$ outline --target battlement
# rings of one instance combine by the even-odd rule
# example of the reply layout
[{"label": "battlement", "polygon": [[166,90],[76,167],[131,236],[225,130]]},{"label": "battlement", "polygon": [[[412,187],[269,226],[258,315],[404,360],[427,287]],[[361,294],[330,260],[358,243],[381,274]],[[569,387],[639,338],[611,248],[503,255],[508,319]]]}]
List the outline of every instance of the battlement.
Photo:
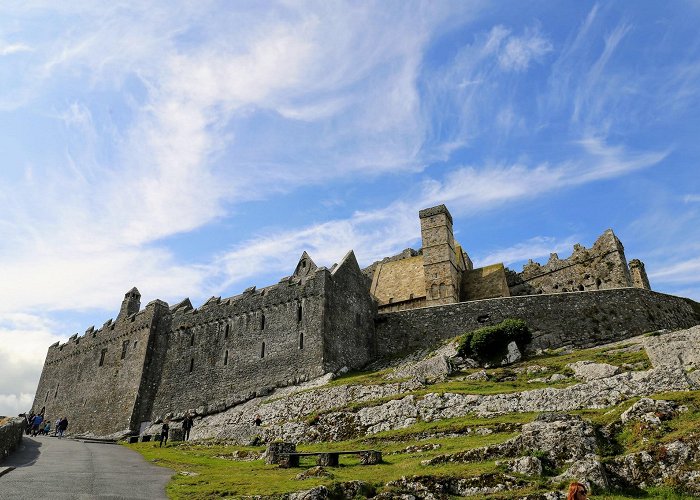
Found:
[{"label": "battlement", "polygon": [[454,223],[452,217],[449,211],[445,205],[441,204],[436,206],[420,210],[419,213],[419,218],[423,219],[431,217],[442,214],[446,216],[450,223],[450,224]]}]

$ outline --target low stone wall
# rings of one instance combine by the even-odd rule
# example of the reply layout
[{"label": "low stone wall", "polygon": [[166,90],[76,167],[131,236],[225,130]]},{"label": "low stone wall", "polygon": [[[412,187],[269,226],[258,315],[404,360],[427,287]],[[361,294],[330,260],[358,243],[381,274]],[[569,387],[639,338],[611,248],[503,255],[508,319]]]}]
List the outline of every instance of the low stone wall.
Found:
[{"label": "low stone wall", "polygon": [[21,441],[25,427],[25,422],[23,418],[15,418],[8,421],[4,424],[0,426],[0,462],[1,464],[11,451],[13,451],[18,446]]},{"label": "low stone wall", "polygon": [[376,355],[380,357],[393,355],[403,351],[425,347],[483,326],[495,324],[507,318],[523,318],[533,333],[533,340],[528,349],[533,352],[539,349],[567,346],[585,348],[661,329],[675,329],[686,328],[700,323],[700,319],[686,299],[642,289],[630,288],[514,297],[474,301],[380,314],[376,324]]}]

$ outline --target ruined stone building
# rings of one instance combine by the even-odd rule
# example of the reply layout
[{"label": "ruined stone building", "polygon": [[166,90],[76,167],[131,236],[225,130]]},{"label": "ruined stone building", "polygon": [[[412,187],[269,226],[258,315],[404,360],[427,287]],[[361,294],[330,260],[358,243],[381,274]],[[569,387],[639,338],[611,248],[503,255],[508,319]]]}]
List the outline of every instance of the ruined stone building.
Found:
[{"label": "ruined stone building", "polygon": [[532,349],[568,345],[584,347],[661,328],[683,328],[700,322],[691,300],[652,292],[641,261],[627,263],[621,241],[608,229],[589,250],[577,244],[570,259],[560,259],[553,253],[546,265],[529,262],[519,274],[499,263],[475,269],[466,251],[454,240],[451,215],[444,205],[419,211],[423,247],[383,259],[361,271],[352,250],[332,268],[318,267],[305,252],[291,275],[265,288],[252,287],[231,298],[213,297],[195,309],[188,298],[172,306],[160,300],[151,301],[142,309],[138,289],[127,291],[116,319],[49,347],[32,410],[37,412],[44,406],[48,416],[68,416],[72,431],[102,435],[138,431],[168,414],[181,415],[192,408],[200,415],[217,412],[283,386],[292,385],[331,372],[362,368],[372,361],[435,343],[477,327],[514,317],[524,319],[533,331]]}]

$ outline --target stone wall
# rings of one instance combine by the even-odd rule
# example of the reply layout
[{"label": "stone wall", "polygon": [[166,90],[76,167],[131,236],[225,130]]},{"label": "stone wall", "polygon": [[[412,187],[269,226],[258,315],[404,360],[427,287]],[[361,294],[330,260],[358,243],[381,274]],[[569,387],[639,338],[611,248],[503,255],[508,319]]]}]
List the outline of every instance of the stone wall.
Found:
[{"label": "stone wall", "polygon": [[171,329],[165,333],[155,357],[164,360],[149,420],[174,412],[180,412],[205,406],[227,406],[273,387],[293,384],[322,374],[324,292],[329,275],[327,269],[318,269],[304,279],[288,279],[276,285],[257,290],[253,287],[242,294],[225,300],[211,299],[200,308],[177,312],[172,317]]},{"label": "stone wall", "polygon": [[66,344],[54,344],[49,349],[37,390],[32,410],[39,413],[45,406],[45,416],[53,422],[58,418],[66,416],[69,421],[69,432],[76,433],[89,431],[99,435],[132,428],[132,418],[144,375],[144,367],[152,334],[157,326],[158,318],[167,312],[167,305],[160,301],[153,301],[143,311],[127,316],[119,316],[115,322],[111,320],[98,330],[91,328],[82,336],[73,335]]},{"label": "stone wall", "polygon": [[22,418],[13,418],[15,419],[10,419],[3,424],[0,424],[0,463],[20,444],[25,428],[25,420]]},{"label": "stone wall", "polygon": [[560,259],[556,253],[552,253],[548,262],[544,265],[531,261],[523,267],[523,271],[516,276],[510,275],[510,295],[522,295],[543,294],[607,289],[633,286],[623,246],[612,230],[607,229],[596,241],[592,247],[588,249],[579,244],[574,245],[574,251],[568,259]]},{"label": "stone wall", "polygon": [[360,269],[352,250],[345,257],[338,266],[333,268],[330,279],[326,281],[326,307],[324,313],[324,339],[323,368],[325,372],[336,372],[344,367],[354,369],[363,367],[372,360],[374,344],[374,321],[377,311],[376,303],[367,291],[365,277]]},{"label": "stone wall", "polygon": [[611,290],[500,298],[430,307],[405,311],[380,314],[376,322],[377,356],[390,356],[400,352],[432,345],[438,342],[480,327],[497,323],[508,318],[524,319],[533,332],[533,340],[529,347],[533,351],[538,349],[571,346],[582,348],[592,347],[601,343],[622,339],[653,330],[686,328],[699,323],[700,319],[687,299],[636,288],[626,288]]},{"label": "stone wall", "polygon": [[464,271],[462,285],[463,300],[478,300],[499,297],[507,297],[510,295],[503,264],[501,263],[466,271]]}]

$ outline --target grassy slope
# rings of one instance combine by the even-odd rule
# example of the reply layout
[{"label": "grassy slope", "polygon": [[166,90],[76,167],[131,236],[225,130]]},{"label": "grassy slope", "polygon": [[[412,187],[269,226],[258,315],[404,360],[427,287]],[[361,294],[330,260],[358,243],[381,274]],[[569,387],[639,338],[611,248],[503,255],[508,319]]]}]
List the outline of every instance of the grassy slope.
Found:
[{"label": "grassy slope", "polygon": [[[215,498],[223,496],[273,495],[351,480],[361,480],[380,486],[404,476],[427,475],[469,477],[501,470],[493,461],[423,467],[420,462],[433,456],[502,442],[514,436],[513,425],[531,421],[536,414],[511,414],[488,419],[468,417],[432,422],[419,422],[409,428],[386,432],[345,442],[322,443],[297,446],[300,451],[364,449],[377,449],[383,452],[385,463],[374,466],[361,466],[355,457],[341,456],[341,467],[327,469],[331,477],[296,480],[296,475],[314,465],[313,459],[306,459],[298,469],[284,469],[267,465],[262,461],[237,461],[222,457],[238,450],[263,452],[264,448],[241,447],[215,443],[187,444],[174,444],[162,449],[151,443],[142,443],[128,446],[145,455],[147,460],[181,471],[193,472],[198,475],[176,475],[167,488],[170,498]],[[558,373],[568,374],[567,363],[582,360],[604,362],[620,366],[625,363],[638,363],[639,370],[648,367],[649,362],[644,351],[628,352],[617,348],[592,349],[566,354],[553,353],[530,360],[521,366],[537,364],[548,368],[548,372],[531,374],[515,372],[514,367],[487,370],[491,381],[466,381],[462,379],[469,371],[413,393],[419,395],[429,392],[452,392],[478,394],[491,394],[520,391],[547,386],[541,383],[527,383],[531,379]],[[661,432],[631,425],[624,428],[608,451],[617,454],[652,448],[681,437],[700,433],[700,391],[680,393],[660,394],[658,398],[676,400],[688,406],[689,411],[666,423]],[[604,425],[616,420],[635,400],[630,400],[614,408],[576,412],[598,424]],[[336,380],[332,384],[373,384],[385,382],[383,372],[350,374]],[[593,498],[690,498],[675,494],[669,489],[655,489],[635,495],[597,495]],[[495,495],[490,498],[511,498],[549,489],[542,480],[532,480],[525,489]],[[413,453],[403,451],[409,446],[422,446],[427,444],[440,445],[437,449]],[[474,432],[478,427],[498,430],[483,436]],[[561,387],[574,383],[570,380],[551,385]]]}]

